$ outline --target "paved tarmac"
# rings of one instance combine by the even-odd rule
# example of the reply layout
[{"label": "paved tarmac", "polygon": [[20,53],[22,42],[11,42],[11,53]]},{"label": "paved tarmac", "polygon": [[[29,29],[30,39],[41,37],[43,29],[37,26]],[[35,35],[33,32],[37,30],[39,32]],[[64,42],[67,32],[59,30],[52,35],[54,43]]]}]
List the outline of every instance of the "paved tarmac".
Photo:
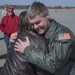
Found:
[{"label": "paved tarmac", "polygon": [[4,64],[6,57],[6,47],[4,39],[4,36],[2,32],[0,32],[0,70]]}]

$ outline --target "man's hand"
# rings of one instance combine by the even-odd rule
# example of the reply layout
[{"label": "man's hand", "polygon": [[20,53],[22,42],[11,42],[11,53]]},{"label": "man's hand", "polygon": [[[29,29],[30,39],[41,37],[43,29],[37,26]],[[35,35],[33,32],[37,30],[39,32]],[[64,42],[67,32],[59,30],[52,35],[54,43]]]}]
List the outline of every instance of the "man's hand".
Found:
[{"label": "man's hand", "polygon": [[13,50],[18,51],[22,53],[23,53],[24,49],[28,46],[30,45],[30,41],[28,37],[29,36],[24,37],[26,38],[26,41],[25,42],[19,39],[18,38],[18,42],[16,42],[15,49]]},{"label": "man's hand", "polygon": [[18,33],[16,32],[12,34],[11,34],[10,38],[10,42],[14,42],[17,37]]}]

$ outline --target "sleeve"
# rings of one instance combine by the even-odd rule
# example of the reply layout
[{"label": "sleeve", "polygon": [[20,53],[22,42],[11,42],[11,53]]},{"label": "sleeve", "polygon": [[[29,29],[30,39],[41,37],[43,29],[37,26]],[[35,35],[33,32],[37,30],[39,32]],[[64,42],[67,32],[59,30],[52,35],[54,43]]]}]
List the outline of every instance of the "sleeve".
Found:
[{"label": "sleeve", "polygon": [[3,17],[0,24],[0,31],[4,32],[5,26],[4,21],[4,17]]},{"label": "sleeve", "polygon": [[[62,35],[66,33],[60,33],[62,34],[57,34],[57,36],[56,36],[54,41],[53,41],[51,45],[49,43],[50,47],[49,53],[45,53],[41,50],[35,48],[31,46],[27,47],[24,51],[26,59],[30,62],[36,65],[37,65],[42,68],[52,73],[55,73],[56,69],[58,69],[60,66],[62,62],[62,60],[63,62],[66,57],[69,51],[68,48],[70,44],[72,41],[71,36],[70,38],[70,33],[68,36],[67,34],[64,36]],[[61,35],[61,37],[59,40],[59,36]]]}]

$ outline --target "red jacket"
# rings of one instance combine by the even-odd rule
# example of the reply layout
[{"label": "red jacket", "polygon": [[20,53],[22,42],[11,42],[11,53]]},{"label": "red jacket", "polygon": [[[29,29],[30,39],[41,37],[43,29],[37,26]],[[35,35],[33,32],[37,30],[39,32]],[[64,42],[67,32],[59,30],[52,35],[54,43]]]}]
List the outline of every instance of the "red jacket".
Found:
[{"label": "red jacket", "polygon": [[0,25],[0,29],[3,33],[9,37],[11,36],[11,34],[17,31],[18,21],[19,18],[17,18],[19,17],[14,14],[13,16],[9,16],[8,14],[2,18]]}]

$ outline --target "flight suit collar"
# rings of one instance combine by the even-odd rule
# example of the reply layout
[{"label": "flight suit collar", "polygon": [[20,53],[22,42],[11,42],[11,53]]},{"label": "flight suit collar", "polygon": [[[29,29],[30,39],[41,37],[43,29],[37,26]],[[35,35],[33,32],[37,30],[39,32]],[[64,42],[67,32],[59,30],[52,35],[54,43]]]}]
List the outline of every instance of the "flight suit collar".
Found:
[{"label": "flight suit collar", "polygon": [[50,27],[48,31],[46,32],[45,37],[47,39],[51,38],[51,37],[54,33],[57,27],[57,24],[55,20],[51,19],[50,22]]}]

